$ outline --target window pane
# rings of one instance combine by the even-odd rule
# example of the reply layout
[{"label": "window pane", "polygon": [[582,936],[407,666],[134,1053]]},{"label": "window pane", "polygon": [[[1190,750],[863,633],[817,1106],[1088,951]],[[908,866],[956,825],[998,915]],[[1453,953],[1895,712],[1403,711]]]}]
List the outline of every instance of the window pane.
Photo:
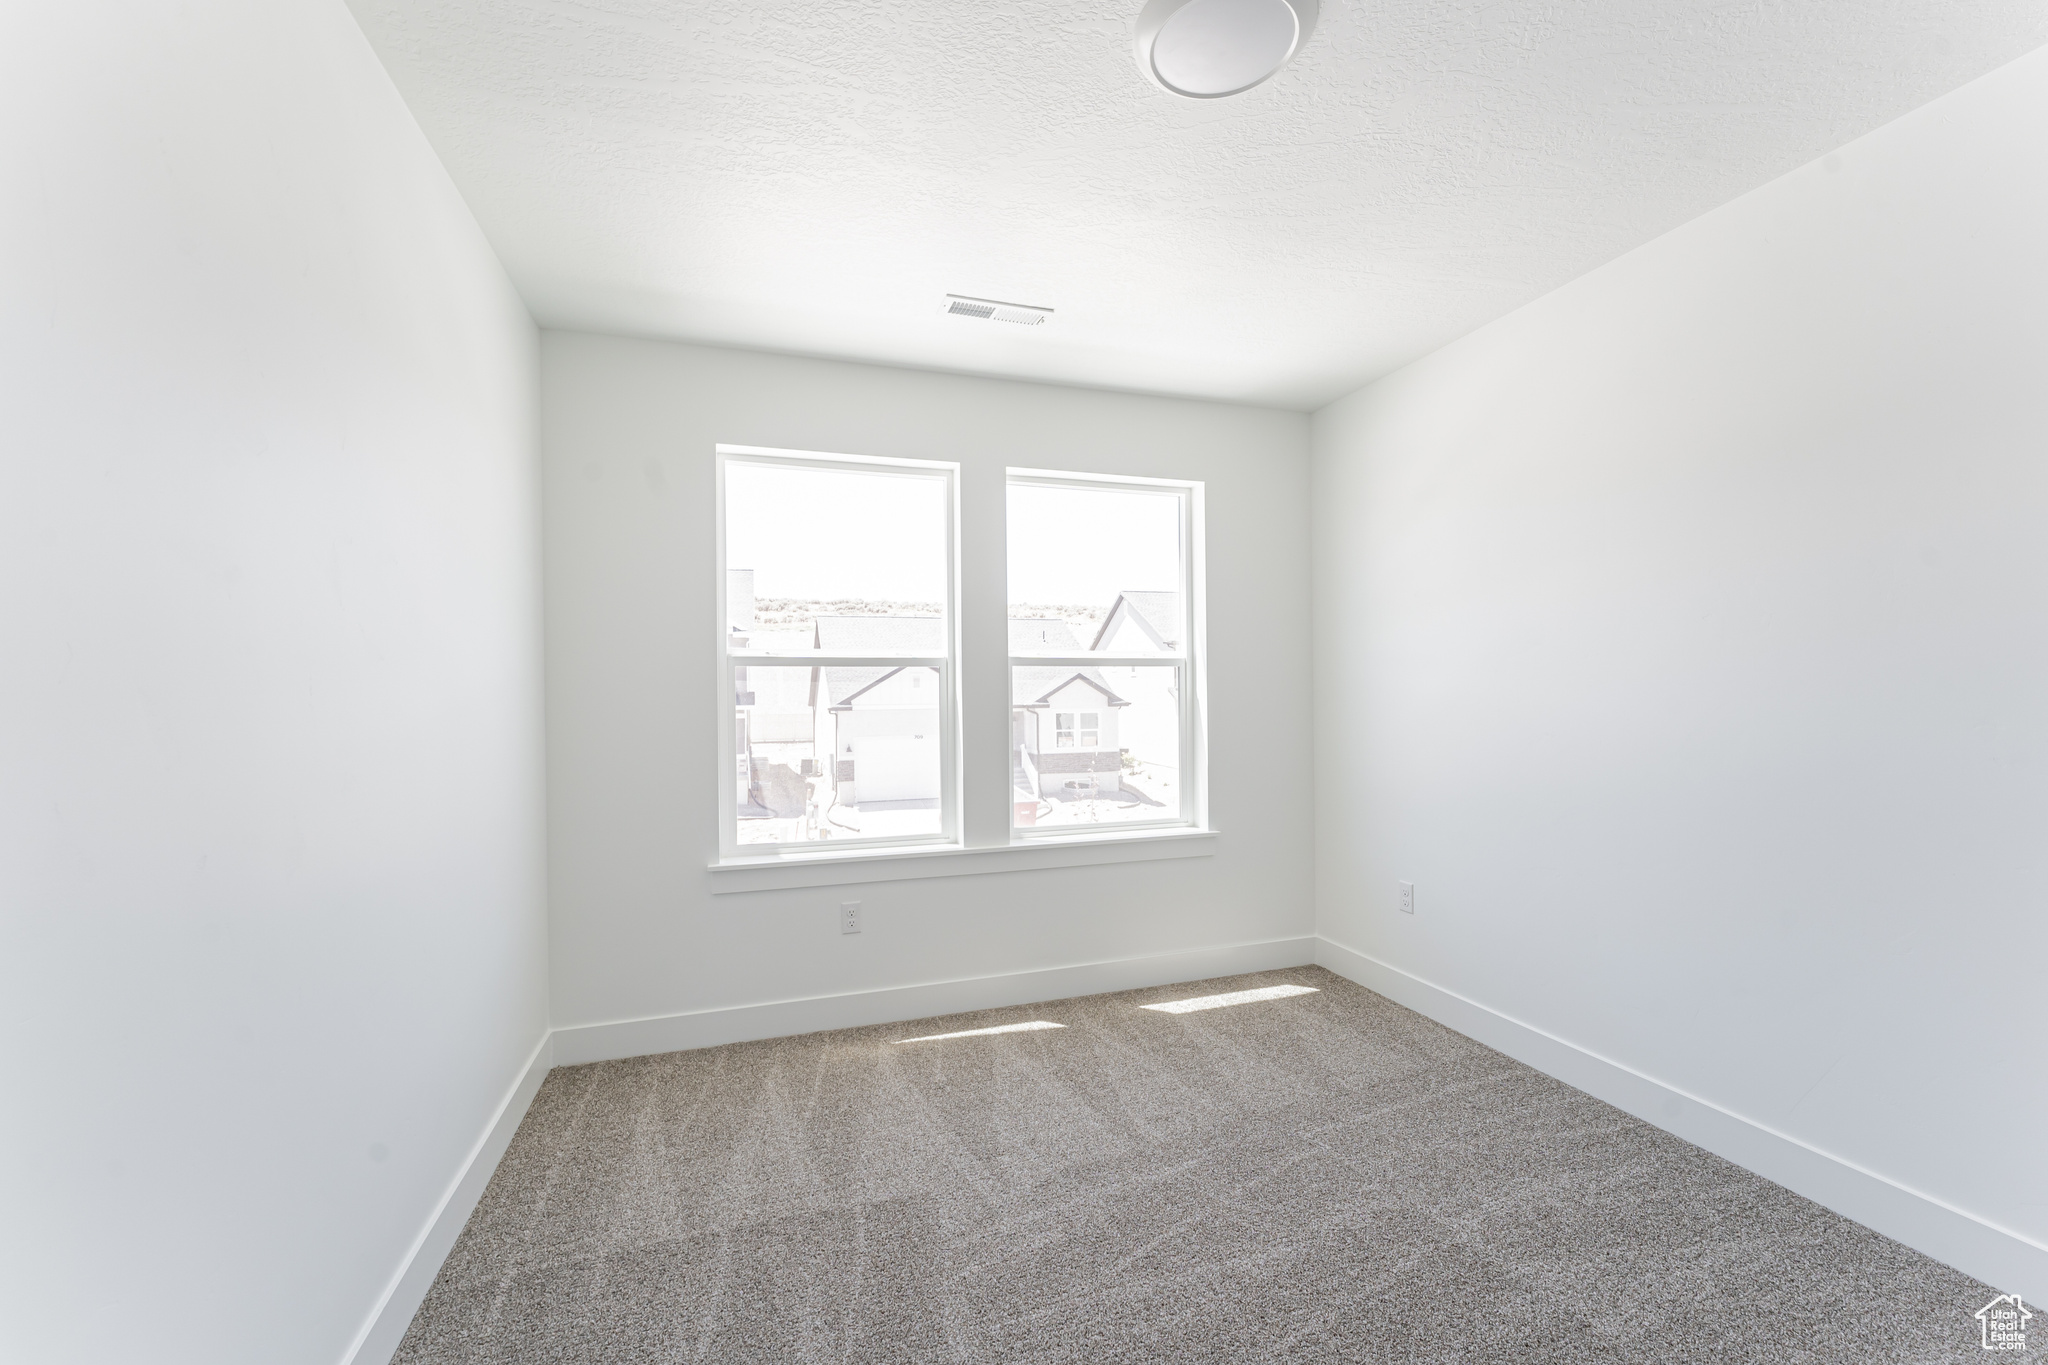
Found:
[{"label": "window pane", "polygon": [[840,668],[750,664],[734,668],[736,731],[740,744],[734,779],[740,845],[937,834],[941,833],[940,671],[932,668]]},{"label": "window pane", "polygon": [[731,461],[726,464],[726,586],[730,647],[792,653],[945,655],[947,510],[945,479],[935,475]]},{"label": "window pane", "polygon": [[[1013,667],[1012,769],[1014,823],[1018,826],[1089,825],[1181,820],[1179,669],[1172,665],[1146,665],[1118,667]],[[1097,705],[1096,712],[1055,710],[1061,706]]]},{"label": "window pane", "polygon": [[1010,651],[1013,655],[1071,654],[1101,650],[1122,653],[1175,653],[1184,649],[1186,605],[1181,595],[1181,494],[1127,489],[1058,487],[1019,483],[1008,488],[1008,532]]}]

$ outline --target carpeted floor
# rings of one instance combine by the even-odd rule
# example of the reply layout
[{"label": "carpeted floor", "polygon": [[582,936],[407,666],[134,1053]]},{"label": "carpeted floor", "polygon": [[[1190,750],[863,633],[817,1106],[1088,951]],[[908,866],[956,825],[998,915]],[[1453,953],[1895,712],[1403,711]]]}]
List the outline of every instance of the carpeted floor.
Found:
[{"label": "carpeted floor", "polygon": [[[1301,969],[554,1070],[397,1352],[404,1365],[450,1362],[1379,1362],[1938,1362],[1983,1358],[1972,1316],[1991,1289],[1318,968]],[[1186,1014],[1146,1011],[1142,1004],[1285,983],[1317,992]],[[905,1043],[918,1036],[1039,1020],[1065,1027]]]}]

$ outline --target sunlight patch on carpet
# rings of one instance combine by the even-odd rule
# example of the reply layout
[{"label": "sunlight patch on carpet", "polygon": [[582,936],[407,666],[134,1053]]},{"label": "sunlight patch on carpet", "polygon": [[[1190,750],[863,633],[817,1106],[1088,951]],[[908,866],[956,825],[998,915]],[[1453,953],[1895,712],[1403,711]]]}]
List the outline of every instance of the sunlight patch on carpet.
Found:
[{"label": "sunlight patch on carpet", "polygon": [[1314,993],[1318,993],[1318,989],[1297,985],[1279,985],[1269,987],[1146,1005],[1142,1009],[1178,1014]]},{"label": "sunlight patch on carpet", "polygon": [[1065,1028],[1062,1024],[1046,1021],[1033,1021],[1013,1024],[898,1040],[896,1045],[908,1043],[997,1034]]}]

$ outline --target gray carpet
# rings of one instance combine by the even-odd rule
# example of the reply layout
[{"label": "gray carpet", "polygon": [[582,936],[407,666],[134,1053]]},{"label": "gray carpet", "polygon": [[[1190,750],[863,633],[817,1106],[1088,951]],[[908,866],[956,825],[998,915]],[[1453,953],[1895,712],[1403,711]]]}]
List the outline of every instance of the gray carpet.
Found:
[{"label": "gray carpet", "polygon": [[[1983,1359],[1972,1315],[1991,1289],[1318,968],[1304,969],[559,1069],[551,1073],[396,1355],[399,1362],[1379,1362],[1927,1362]],[[1288,981],[1319,992],[1183,1015],[1140,1010],[1143,1004]],[[903,1044],[915,1036],[1039,1019],[1065,1028]]]}]

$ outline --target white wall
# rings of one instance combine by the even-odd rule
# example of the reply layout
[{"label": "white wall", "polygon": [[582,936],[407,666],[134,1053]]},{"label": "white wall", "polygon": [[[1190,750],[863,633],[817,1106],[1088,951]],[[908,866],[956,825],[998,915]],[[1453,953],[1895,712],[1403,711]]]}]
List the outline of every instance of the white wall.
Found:
[{"label": "white wall", "polygon": [[[2027,58],[1648,245],[1317,415],[1314,428],[1318,929],[1339,942],[1982,1219],[2048,1244],[2042,964],[2048,960],[2048,448],[2048,52]],[[1395,914],[1396,880],[1417,884],[1417,914]]]},{"label": "white wall", "polygon": [[7,7],[0,43],[0,867],[0,1010],[9,1038],[0,1127],[0,1359],[43,1362],[337,1362],[545,1030],[533,331],[472,221],[339,0],[220,0],[174,5],[83,1]]},{"label": "white wall", "polygon": [[[558,1028],[1042,969],[1309,935],[1306,421],[1300,414],[548,331],[542,335],[553,1003]],[[1213,858],[862,885],[864,933],[840,935],[834,886],[713,896],[705,866],[717,857],[714,736],[713,448],[719,442],[961,462],[969,508],[996,509],[995,524],[967,527],[967,574],[1002,573],[1001,486],[1005,465],[1207,480],[1213,823],[1224,832]],[[1009,715],[1002,664],[1007,626],[1000,612],[965,622],[964,681],[970,692],[969,783],[994,781],[983,810],[1007,821]]]}]

